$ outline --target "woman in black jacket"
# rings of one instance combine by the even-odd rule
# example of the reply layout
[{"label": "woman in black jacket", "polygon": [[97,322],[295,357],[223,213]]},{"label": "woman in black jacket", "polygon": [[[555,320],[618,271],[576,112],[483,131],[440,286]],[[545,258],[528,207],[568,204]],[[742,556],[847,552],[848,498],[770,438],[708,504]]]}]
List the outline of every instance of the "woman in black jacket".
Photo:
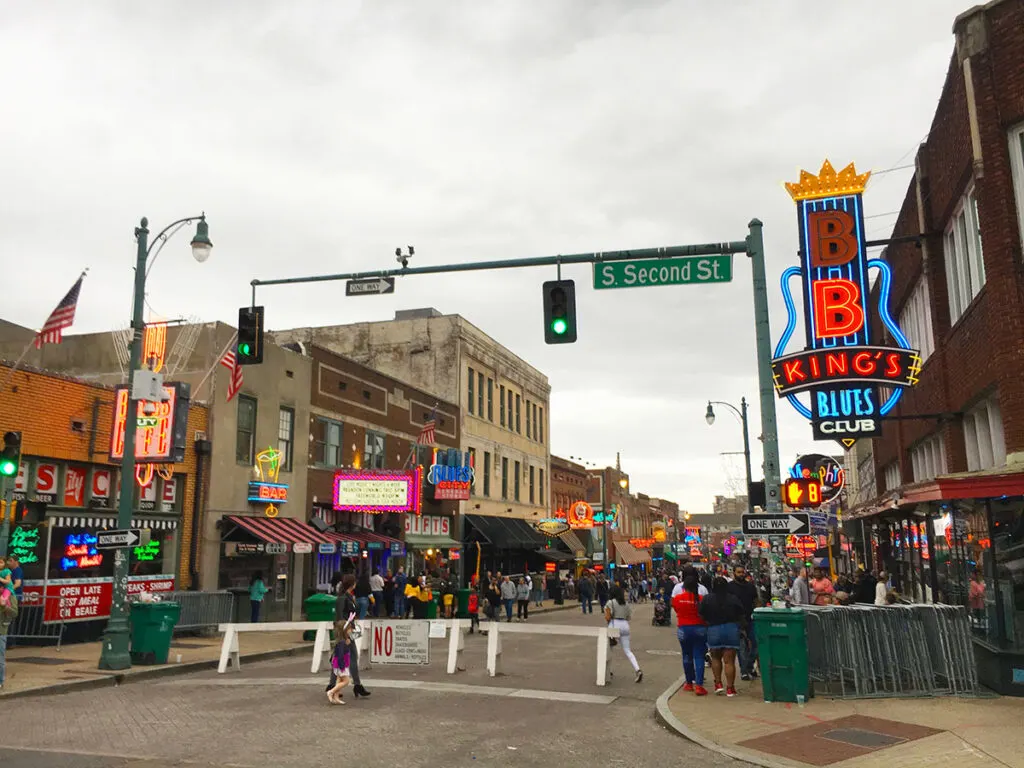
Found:
[{"label": "woman in black jacket", "polygon": [[700,616],[707,624],[707,644],[710,651],[715,694],[723,693],[722,678],[723,666],[726,680],[725,694],[729,697],[735,696],[736,658],[740,642],[740,624],[745,616],[745,610],[741,602],[729,591],[729,583],[721,576],[714,578],[711,593],[701,600],[698,610]]},{"label": "woman in black jacket", "polygon": [[[338,585],[335,609],[335,617],[337,621],[346,622],[351,614],[358,616],[358,609],[355,596],[355,577],[351,574],[345,574]],[[369,696],[370,692],[362,686],[359,672],[358,645],[356,638],[352,635],[349,643],[350,663],[350,670],[354,685],[353,692],[357,698]],[[336,683],[335,677],[332,670],[331,681],[327,690],[331,689]]]}]

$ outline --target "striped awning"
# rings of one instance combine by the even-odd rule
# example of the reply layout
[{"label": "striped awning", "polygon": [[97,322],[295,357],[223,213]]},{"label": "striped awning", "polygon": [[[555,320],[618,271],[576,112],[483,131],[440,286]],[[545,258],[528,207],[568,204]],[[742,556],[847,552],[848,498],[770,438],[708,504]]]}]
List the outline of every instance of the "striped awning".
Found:
[{"label": "striped awning", "polygon": [[[48,517],[47,522],[54,527],[88,528],[93,529],[117,529],[117,515],[103,516],[93,515],[65,515]],[[158,530],[171,530],[178,528],[179,518],[136,517],[131,520],[131,528]]]},{"label": "striped awning", "polygon": [[568,549],[571,554],[575,557],[582,557],[586,555],[586,548],[575,532],[571,530],[558,535],[559,539]]},{"label": "striped awning", "polygon": [[641,550],[636,548],[629,542],[625,540],[615,540],[614,543],[616,557],[622,565],[636,565],[646,563],[651,560],[651,554],[646,550]]},{"label": "striped awning", "polygon": [[284,544],[307,543],[313,544],[330,543],[334,541],[307,523],[293,518],[275,517],[237,516],[224,516],[224,521],[237,526],[258,539],[267,543]]}]

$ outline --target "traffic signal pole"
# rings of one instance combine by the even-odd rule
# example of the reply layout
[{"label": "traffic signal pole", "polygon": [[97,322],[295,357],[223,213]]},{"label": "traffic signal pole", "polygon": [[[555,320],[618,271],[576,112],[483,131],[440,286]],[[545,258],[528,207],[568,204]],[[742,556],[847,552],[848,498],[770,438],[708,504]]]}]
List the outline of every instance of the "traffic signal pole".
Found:
[{"label": "traffic signal pole", "polygon": [[10,531],[10,520],[13,513],[13,484],[8,477],[0,475],[0,507],[3,511],[3,518],[0,524],[0,556],[6,556],[9,543]]},{"label": "traffic signal pole", "polygon": [[[748,233],[743,240],[713,243],[587,253],[416,267],[409,267],[404,261],[400,269],[345,273],[251,281],[252,305],[256,307],[256,289],[261,286],[284,285],[478,271],[577,264],[596,264],[619,261],[719,255],[746,254],[750,259],[752,268],[756,348],[763,447],[767,513],[782,513],[781,479],[776,414],[776,398],[771,366],[771,344],[762,222],[755,218],[748,224]],[[785,537],[771,537],[772,595],[781,598],[788,589],[782,555]]]}]

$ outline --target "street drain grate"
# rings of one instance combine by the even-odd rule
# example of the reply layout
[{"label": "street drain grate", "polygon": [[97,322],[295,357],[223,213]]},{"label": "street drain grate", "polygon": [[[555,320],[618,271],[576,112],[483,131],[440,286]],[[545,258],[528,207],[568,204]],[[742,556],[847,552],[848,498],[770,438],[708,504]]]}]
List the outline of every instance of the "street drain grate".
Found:
[{"label": "street drain grate", "polygon": [[63,665],[77,663],[75,659],[63,659],[51,657],[40,657],[30,656],[28,657],[9,658],[7,663],[22,663],[44,665]]},{"label": "street drain grate", "polygon": [[853,728],[841,728],[827,731],[816,735],[819,737],[868,749],[878,749],[905,742],[907,739],[877,732]]}]

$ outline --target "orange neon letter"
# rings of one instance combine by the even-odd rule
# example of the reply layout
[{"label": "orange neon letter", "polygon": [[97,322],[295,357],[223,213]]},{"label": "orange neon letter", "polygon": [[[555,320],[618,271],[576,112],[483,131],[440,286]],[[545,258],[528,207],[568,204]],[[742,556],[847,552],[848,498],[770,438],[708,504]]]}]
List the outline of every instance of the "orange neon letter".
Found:
[{"label": "orange neon letter", "polygon": [[837,279],[818,280],[813,282],[815,332],[818,338],[829,338],[842,337],[854,334],[863,328],[865,319],[863,308],[859,304],[860,298],[859,289],[855,283],[846,279]]},{"label": "orange neon letter", "polygon": [[810,263],[812,267],[827,267],[845,264],[853,260],[858,252],[858,242],[855,234],[855,225],[853,217],[845,211],[840,210],[815,211],[808,215],[810,238],[808,245],[810,252]]}]

